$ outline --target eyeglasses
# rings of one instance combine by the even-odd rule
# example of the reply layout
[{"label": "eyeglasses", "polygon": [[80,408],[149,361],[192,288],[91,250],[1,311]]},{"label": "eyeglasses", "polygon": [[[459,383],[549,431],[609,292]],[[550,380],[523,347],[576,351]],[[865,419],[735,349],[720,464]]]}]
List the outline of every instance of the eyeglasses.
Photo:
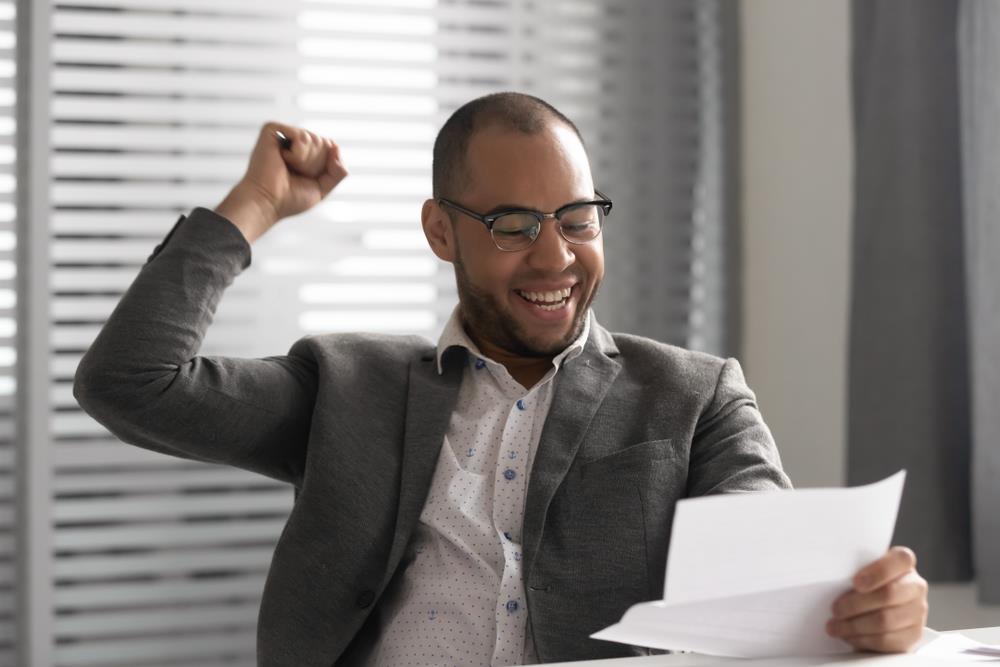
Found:
[{"label": "eyeglasses", "polygon": [[529,209],[519,209],[505,210],[485,215],[477,213],[445,198],[438,198],[438,203],[449,207],[481,222],[489,231],[496,248],[510,252],[524,250],[533,244],[540,232],[542,222],[548,218],[557,219],[560,235],[567,241],[574,244],[583,244],[593,241],[601,234],[605,218],[611,211],[613,204],[602,192],[594,190],[600,199],[591,201],[571,203],[561,207],[551,214]]}]

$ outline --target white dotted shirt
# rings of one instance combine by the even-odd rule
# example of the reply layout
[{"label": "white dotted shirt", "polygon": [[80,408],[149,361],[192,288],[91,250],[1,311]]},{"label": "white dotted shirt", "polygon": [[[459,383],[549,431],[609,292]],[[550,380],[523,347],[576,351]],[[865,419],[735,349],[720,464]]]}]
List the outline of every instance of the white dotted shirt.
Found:
[{"label": "white dotted shirt", "polygon": [[534,453],[551,403],[554,378],[561,365],[581,354],[590,330],[589,312],[582,335],[553,360],[553,368],[529,391],[519,384],[502,365],[484,357],[463,330],[457,307],[442,333],[437,346],[438,373],[443,352],[454,345],[469,349],[469,359],[423,511],[406,555],[413,561],[395,586],[387,591],[380,606],[382,633],[369,664],[380,667],[499,666],[537,663],[531,638],[527,634],[527,611],[522,572],[521,534],[526,491]]}]

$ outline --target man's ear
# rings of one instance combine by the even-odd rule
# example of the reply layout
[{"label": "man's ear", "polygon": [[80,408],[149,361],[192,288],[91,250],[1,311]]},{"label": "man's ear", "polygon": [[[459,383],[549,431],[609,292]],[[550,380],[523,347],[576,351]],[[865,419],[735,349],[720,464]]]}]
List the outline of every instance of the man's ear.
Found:
[{"label": "man's ear", "polygon": [[437,257],[448,262],[453,262],[455,255],[456,240],[454,234],[454,230],[447,212],[434,199],[426,199],[422,208],[422,227],[430,247]]}]

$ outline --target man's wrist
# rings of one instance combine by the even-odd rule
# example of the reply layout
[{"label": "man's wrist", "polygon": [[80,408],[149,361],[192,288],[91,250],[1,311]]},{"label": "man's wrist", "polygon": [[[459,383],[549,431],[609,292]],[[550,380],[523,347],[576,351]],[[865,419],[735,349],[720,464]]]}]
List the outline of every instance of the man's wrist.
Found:
[{"label": "man's wrist", "polygon": [[252,185],[242,181],[237,184],[214,210],[219,215],[227,219],[242,232],[248,243],[252,243],[278,221],[278,216],[274,205],[258,192]]}]

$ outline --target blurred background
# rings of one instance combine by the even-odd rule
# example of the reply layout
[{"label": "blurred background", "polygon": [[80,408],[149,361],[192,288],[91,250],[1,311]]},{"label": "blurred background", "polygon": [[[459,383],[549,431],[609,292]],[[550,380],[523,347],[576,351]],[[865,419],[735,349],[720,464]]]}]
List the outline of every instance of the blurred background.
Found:
[{"label": "blurred background", "polygon": [[173,459],[121,444],[76,407],[70,391],[76,364],[131,280],[179,215],[196,206],[214,207],[241,174],[261,122],[273,119],[303,125],[338,140],[351,176],[317,209],[278,226],[254,246],[253,264],[226,293],[202,353],[237,356],[282,354],[303,334],[349,329],[437,336],[456,300],[452,272],[429,253],[419,227],[420,204],[430,193],[430,150],[437,128],[459,104],[494,90],[518,90],[544,97],[577,122],[586,140],[598,184],[616,203],[605,229],[608,276],[594,311],[605,327],[741,359],[792,479],[799,487],[864,483],[906,467],[909,475],[896,541],[913,546],[932,585],[930,626],[942,629],[1000,624],[1000,404],[1000,277],[996,272],[1000,119],[1000,6],[986,1],[824,0],[284,0],[0,0],[0,666],[201,666],[254,664],[256,612],[271,552],[292,502],[292,489],[245,472]]}]

